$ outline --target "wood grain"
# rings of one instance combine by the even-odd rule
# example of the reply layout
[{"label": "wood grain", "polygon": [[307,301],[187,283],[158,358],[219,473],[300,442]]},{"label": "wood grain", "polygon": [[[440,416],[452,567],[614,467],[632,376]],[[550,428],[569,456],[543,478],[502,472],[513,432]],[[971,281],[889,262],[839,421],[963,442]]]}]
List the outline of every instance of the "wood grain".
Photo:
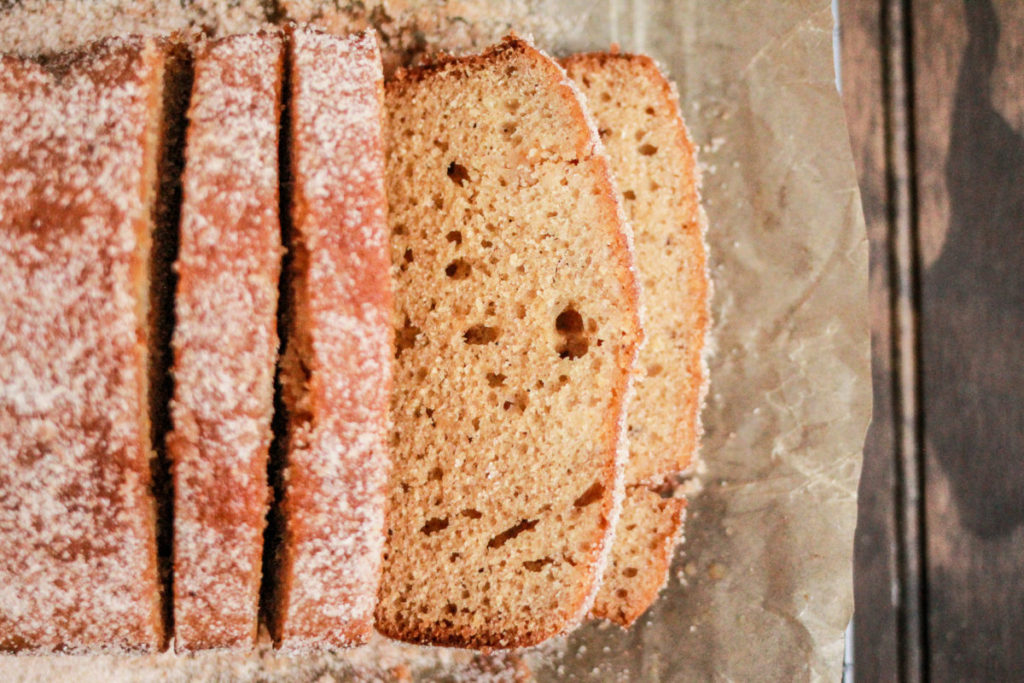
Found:
[{"label": "wood grain", "polygon": [[1024,135],[993,102],[1005,101],[1007,89],[1020,101],[1023,64],[1024,20],[1014,1],[966,0],[962,3],[914,1],[915,155],[919,202],[920,248],[926,264],[921,281],[921,356],[926,516],[929,677],[933,680],[1019,680],[1024,651],[1024,472],[1016,463],[1024,448],[1024,179]]},{"label": "wood grain", "polygon": [[852,149],[858,173],[870,248],[870,298],[872,329],[872,371],[874,390],[873,420],[867,436],[859,495],[858,522],[855,543],[854,577],[855,587],[854,671],[857,679],[869,681],[896,680],[900,667],[898,611],[893,599],[893,587],[898,584],[896,498],[897,474],[894,458],[897,434],[895,422],[892,327],[892,291],[894,287],[890,243],[892,229],[887,174],[886,129],[884,102],[885,61],[882,46],[882,0],[866,2],[843,2],[840,6],[842,85]]}]

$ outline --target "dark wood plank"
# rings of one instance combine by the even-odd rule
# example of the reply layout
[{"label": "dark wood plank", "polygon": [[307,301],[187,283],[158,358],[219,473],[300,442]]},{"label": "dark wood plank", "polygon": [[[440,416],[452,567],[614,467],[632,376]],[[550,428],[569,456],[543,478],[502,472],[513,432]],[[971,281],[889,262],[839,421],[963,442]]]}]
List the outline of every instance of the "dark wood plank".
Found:
[{"label": "dark wood plank", "polygon": [[872,328],[872,371],[874,391],[873,421],[867,435],[860,488],[854,563],[855,621],[854,638],[854,672],[857,680],[873,681],[897,680],[899,669],[899,618],[892,594],[898,582],[897,565],[898,532],[895,507],[897,480],[895,456],[897,433],[895,422],[892,327],[892,297],[890,195],[887,179],[886,114],[884,109],[883,0],[840,2],[840,36],[843,96],[854,158],[856,162],[870,246],[870,297]]},{"label": "dark wood plank", "polygon": [[929,671],[933,681],[1021,680],[1024,657],[1024,467],[1019,466],[1024,449],[1024,125],[1019,117],[1024,67],[1024,10],[1017,0],[966,0],[962,3],[913,0],[913,20],[917,188],[920,257],[922,263],[920,336],[925,477]]}]

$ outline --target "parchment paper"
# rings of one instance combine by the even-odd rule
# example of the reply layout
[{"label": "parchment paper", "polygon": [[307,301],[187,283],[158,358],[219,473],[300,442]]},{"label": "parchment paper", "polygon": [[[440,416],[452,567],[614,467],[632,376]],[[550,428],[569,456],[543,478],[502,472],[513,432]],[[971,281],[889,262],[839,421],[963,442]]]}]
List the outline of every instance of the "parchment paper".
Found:
[{"label": "parchment paper", "polygon": [[[390,2],[390,17],[419,12],[418,24],[391,33],[396,45],[403,40],[456,48],[481,44],[514,26],[554,53],[605,48],[617,40],[624,50],[648,52],[660,60],[679,86],[684,115],[701,150],[712,268],[715,354],[711,357],[711,389],[704,414],[703,469],[691,504],[685,543],[677,554],[670,583],[655,606],[629,631],[591,623],[564,641],[513,656],[488,657],[382,643],[343,655],[288,659],[264,651],[247,656],[217,654],[188,657],[0,658],[0,678],[99,680],[319,680],[417,677],[512,678],[523,673],[522,660],[539,680],[840,680],[844,631],[852,612],[852,549],[862,445],[870,413],[869,344],[867,308],[867,244],[844,118],[833,77],[832,15],[827,0],[768,2],[673,0],[525,0],[521,2],[457,2],[443,9],[463,31],[454,41],[429,32],[449,28],[434,2]],[[1,49],[31,51],[31,37],[16,28],[33,10],[57,23],[38,44],[50,47],[132,29],[168,30],[196,22],[195,16],[243,15],[237,31],[250,28],[259,3],[223,3],[233,9],[218,14],[209,2],[195,2],[187,12],[146,12],[133,3],[135,19],[112,30],[52,13],[56,3],[24,1],[25,11],[0,15]],[[342,26],[351,18],[321,11],[321,3],[300,0],[280,4],[294,16]],[[232,30],[219,19],[216,30]]]}]

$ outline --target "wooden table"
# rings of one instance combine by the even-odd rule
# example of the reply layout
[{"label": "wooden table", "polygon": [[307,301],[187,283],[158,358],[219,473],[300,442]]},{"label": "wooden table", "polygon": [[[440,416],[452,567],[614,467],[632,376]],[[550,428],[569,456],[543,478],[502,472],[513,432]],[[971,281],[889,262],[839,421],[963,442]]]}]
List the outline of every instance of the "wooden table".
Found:
[{"label": "wooden table", "polygon": [[871,248],[871,302],[873,318],[874,421],[866,445],[855,555],[855,680],[1024,681],[1024,3],[1017,0],[840,0],[842,84],[854,154],[858,167]]}]

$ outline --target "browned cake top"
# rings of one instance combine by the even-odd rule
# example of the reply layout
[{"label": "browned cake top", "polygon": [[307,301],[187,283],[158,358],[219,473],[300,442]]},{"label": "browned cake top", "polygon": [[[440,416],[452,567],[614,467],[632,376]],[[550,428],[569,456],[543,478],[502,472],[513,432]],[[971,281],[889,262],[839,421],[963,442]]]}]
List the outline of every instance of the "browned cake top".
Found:
[{"label": "browned cake top", "polygon": [[390,264],[385,208],[381,130],[382,66],[374,32],[339,38],[303,29],[293,32],[291,103],[293,265],[294,327],[290,352],[306,377],[289,376],[285,389],[291,420],[283,509],[285,530],[280,598],[282,647],[294,649],[359,643],[369,635],[379,576],[384,527],[384,489],[387,473],[388,398],[390,394],[392,346]]},{"label": "browned cake top", "polygon": [[163,56],[156,42],[112,39],[46,68],[8,56],[0,62],[0,326],[0,649],[81,650],[157,647],[161,639],[146,410],[146,277],[151,193],[154,181]]},{"label": "browned cake top", "polygon": [[175,428],[167,441],[174,466],[174,596],[176,649],[250,644],[255,643],[264,527],[268,503],[267,464],[273,406],[273,380],[277,349],[276,316],[282,246],[278,213],[278,131],[284,44],[279,34],[253,34],[204,43],[196,48],[183,189],[174,344],[175,397],[171,405]]}]

